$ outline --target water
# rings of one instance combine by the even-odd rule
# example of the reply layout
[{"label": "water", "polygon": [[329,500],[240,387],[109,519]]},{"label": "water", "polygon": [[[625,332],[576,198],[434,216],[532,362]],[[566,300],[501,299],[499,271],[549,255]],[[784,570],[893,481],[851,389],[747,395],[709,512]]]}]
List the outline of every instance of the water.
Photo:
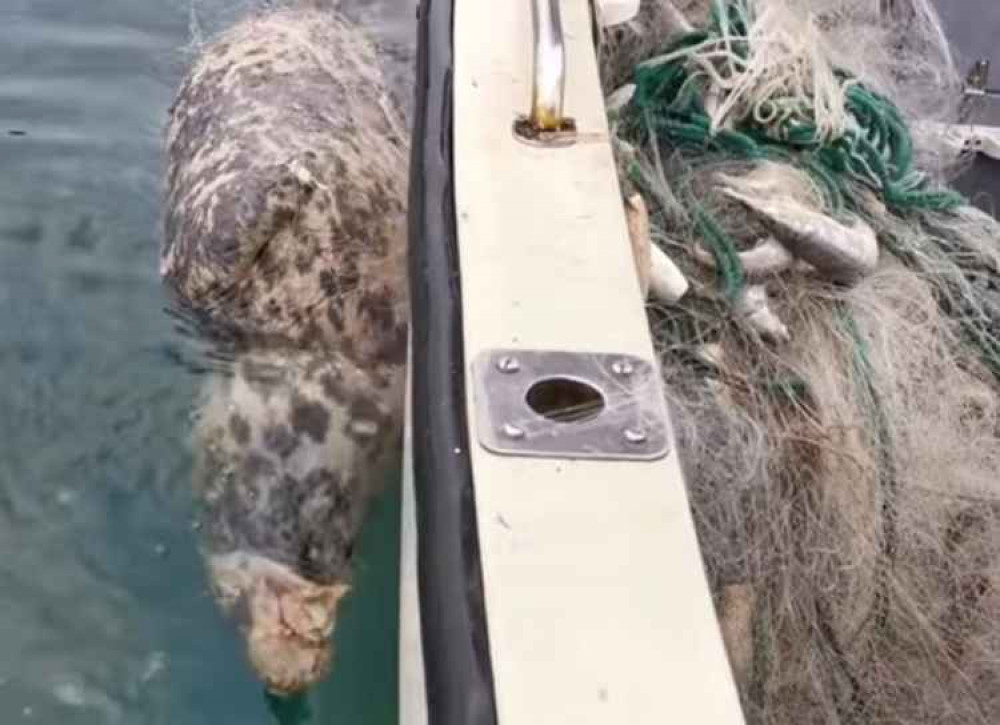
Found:
[{"label": "water", "polygon": [[[197,380],[178,361],[185,349],[165,316],[155,261],[159,241],[160,133],[193,34],[212,31],[244,10],[238,2],[178,0],[3,0],[0,10],[0,723],[57,725],[263,725],[273,723],[392,724],[396,713],[396,569],[398,497],[391,494],[378,508],[360,552],[358,587],[341,621],[337,645],[340,668],[307,702],[269,703],[244,661],[239,640],[209,599],[191,525],[190,458],[185,441]],[[406,46],[412,30],[413,7],[406,1],[350,5],[386,37]]]}]

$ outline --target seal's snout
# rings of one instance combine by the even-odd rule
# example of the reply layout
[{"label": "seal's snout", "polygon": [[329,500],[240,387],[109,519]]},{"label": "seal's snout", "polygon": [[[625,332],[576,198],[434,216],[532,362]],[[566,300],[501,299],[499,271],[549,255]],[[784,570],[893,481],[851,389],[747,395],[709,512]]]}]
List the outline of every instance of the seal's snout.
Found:
[{"label": "seal's snout", "polygon": [[291,694],[308,687],[326,674],[332,659],[332,646],[330,640],[335,624],[337,604],[346,591],[343,586],[322,587],[306,582],[296,583],[289,587],[286,581],[278,581],[265,577],[254,584],[254,590],[249,594],[249,621],[245,633],[251,663],[270,691],[279,694]]},{"label": "seal's snout", "polygon": [[299,692],[314,684],[326,674],[332,661],[332,637],[339,602],[350,588],[344,584],[322,585],[305,579],[281,564],[265,558],[246,554],[231,554],[214,558],[212,565],[213,580],[220,600],[228,611],[238,615],[252,666],[267,688],[274,694],[287,695]]}]

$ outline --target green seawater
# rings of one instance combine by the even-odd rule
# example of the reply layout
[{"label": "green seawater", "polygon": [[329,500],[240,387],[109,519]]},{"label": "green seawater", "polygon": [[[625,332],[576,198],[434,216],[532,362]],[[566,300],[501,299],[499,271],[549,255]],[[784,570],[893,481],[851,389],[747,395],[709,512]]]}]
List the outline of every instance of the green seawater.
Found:
[{"label": "green seawater", "polygon": [[[269,701],[246,665],[239,639],[211,602],[193,529],[188,432],[199,377],[190,370],[191,346],[173,330],[157,275],[162,161],[159,148],[166,112],[196,41],[239,17],[251,3],[210,0],[0,0],[0,725],[263,725],[301,723],[388,725],[396,721],[398,485],[377,506],[359,551],[358,582],[338,627],[336,672],[320,687],[299,701]],[[413,7],[404,1],[344,3],[368,24],[405,46],[412,31]]]}]

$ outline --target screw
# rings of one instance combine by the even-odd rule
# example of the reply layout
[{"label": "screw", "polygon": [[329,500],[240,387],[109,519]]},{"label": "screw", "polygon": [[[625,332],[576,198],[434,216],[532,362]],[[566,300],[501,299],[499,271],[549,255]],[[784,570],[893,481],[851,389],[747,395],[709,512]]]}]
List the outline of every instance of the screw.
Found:
[{"label": "screw", "polygon": [[514,356],[503,356],[497,362],[497,366],[498,370],[504,373],[509,374],[517,373],[520,369],[520,363]]},{"label": "screw", "polygon": [[631,376],[634,372],[634,367],[631,362],[624,360],[614,361],[612,368],[613,373],[619,376],[626,377]]},{"label": "screw", "polygon": [[502,430],[505,436],[513,440],[520,440],[526,435],[523,429],[510,423],[505,423]]},{"label": "screw", "polygon": [[624,437],[627,442],[636,445],[641,445],[647,441],[647,433],[641,429],[635,428],[627,428],[624,432]]}]

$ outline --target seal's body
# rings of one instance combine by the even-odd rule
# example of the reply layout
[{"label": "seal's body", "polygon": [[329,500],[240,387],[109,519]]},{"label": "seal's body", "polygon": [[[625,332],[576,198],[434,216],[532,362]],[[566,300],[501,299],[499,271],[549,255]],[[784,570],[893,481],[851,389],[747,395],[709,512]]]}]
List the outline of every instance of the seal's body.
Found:
[{"label": "seal's body", "polygon": [[337,603],[349,588],[351,553],[368,504],[383,477],[388,456],[399,449],[406,342],[405,237],[406,143],[371,44],[359,30],[333,11],[280,10],[247,19],[209,45],[191,70],[171,110],[167,139],[168,174],[165,241],[160,272],[182,308],[235,345],[227,374],[209,379],[196,431],[196,487],[212,586],[221,605],[241,618],[252,663],[271,691],[286,693],[306,688],[327,670]]}]

